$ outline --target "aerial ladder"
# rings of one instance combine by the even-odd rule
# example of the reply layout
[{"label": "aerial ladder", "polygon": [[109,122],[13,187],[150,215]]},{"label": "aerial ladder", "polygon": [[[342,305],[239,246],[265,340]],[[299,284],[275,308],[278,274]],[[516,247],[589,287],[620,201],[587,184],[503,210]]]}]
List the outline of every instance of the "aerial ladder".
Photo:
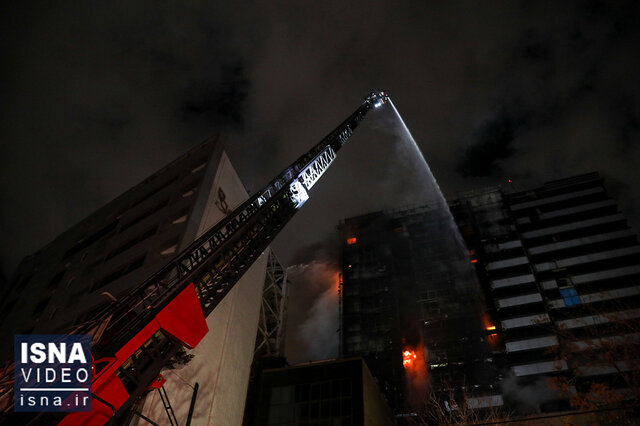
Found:
[{"label": "aerial ladder", "polygon": [[[371,108],[379,107],[390,100],[385,92],[372,92],[349,117],[312,148],[286,168],[270,182],[196,240],[159,271],[117,301],[106,306],[88,321],[72,330],[72,334],[88,334],[92,336],[92,412],[42,413],[31,421],[35,424],[46,423],[66,425],[86,424],[91,425],[116,424],[122,420],[134,402],[139,400],[149,389],[160,388],[162,381],[160,372],[182,348],[194,349],[208,331],[206,319],[309,197],[308,192],[333,162],[339,151]],[[7,418],[11,414],[6,411],[0,414],[0,423]],[[0,397],[8,392],[12,389],[0,389]]]}]

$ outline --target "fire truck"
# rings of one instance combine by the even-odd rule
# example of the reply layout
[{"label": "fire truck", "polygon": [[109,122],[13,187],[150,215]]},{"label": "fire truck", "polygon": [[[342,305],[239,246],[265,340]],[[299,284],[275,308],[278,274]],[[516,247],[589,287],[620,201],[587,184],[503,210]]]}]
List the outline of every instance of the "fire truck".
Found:
[{"label": "fire truck", "polygon": [[[72,334],[87,334],[92,336],[92,412],[42,413],[28,420],[32,424],[90,425],[119,424],[131,407],[152,388],[161,388],[163,381],[160,372],[182,348],[192,349],[197,346],[208,331],[206,319],[309,197],[308,193],[336,158],[337,154],[369,111],[390,101],[385,92],[372,92],[348,118],[308,151],[281,172],[262,189],[254,194],[175,257],[159,271],[114,303],[95,313],[90,320],[68,332]],[[0,423],[12,423],[13,410],[10,403],[0,415]],[[0,391],[0,396],[11,397],[12,385],[5,385]]]}]

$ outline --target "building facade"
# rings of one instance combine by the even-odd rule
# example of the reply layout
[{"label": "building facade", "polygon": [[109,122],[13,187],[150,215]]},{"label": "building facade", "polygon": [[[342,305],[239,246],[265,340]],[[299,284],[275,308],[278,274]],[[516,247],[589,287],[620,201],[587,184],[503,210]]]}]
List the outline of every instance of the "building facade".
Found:
[{"label": "building facade", "polygon": [[[570,410],[569,397],[588,399],[595,389],[605,389],[610,399],[638,398],[640,320],[640,249],[637,236],[607,192],[597,172],[546,183],[527,191],[510,191],[495,187],[467,193],[448,203],[459,233],[452,232],[446,223],[447,212],[427,208],[400,212],[381,212],[346,220],[342,229],[344,244],[341,314],[342,350],[345,355],[359,355],[374,359],[370,367],[397,411],[411,399],[407,392],[412,372],[402,366],[402,355],[408,342],[423,350],[430,385],[444,404],[448,397],[466,400],[467,408],[494,409],[505,406],[513,413]],[[450,242],[461,235],[466,258]],[[465,264],[476,270],[472,278],[466,273]],[[447,386],[455,392],[444,393]]]},{"label": "building facade", "polygon": [[[598,173],[591,173],[546,183],[529,191],[507,192],[494,189],[469,195],[452,203],[452,208],[470,248],[477,254],[478,273],[489,295],[493,324],[497,331],[496,359],[504,376],[505,390],[522,390],[522,395],[534,390],[540,398],[532,401],[540,411],[550,411],[568,408],[567,401],[547,386],[549,377],[555,377],[561,382],[569,385],[566,395],[588,395],[593,384],[603,384],[622,398],[634,397],[635,377],[638,367],[638,326],[640,294],[640,249],[636,231],[630,228],[615,202],[609,196]],[[515,405],[523,404],[518,392],[505,392],[504,397]]]},{"label": "building facade", "polygon": [[[221,137],[215,137],[201,144],[95,212],[34,254],[24,259],[18,267],[13,284],[1,306],[2,320],[0,339],[4,359],[12,356],[13,334],[34,334],[63,333],[88,320],[97,309],[114,302],[163,266],[174,256],[247,198],[247,193],[227,155]],[[246,391],[257,332],[267,265],[273,269],[277,262],[267,249],[207,319],[209,332],[195,350],[190,353],[193,357],[187,365],[167,372],[165,388],[177,417],[182,423],[187,415],[195,382],[200,389],[192,419],[199,424],[241,425]],[[145,415],[162,423],[167,415],[156,393],[150,393],[142,410]]]},{"label": "building facade", "polygon": [[297,425],[383,426],[389,426],[394,424],[390,409],[363,360],[359,358],[330,360],[288,367],[265,370],[261,373],[254,425],[292,426]]},{"label": "building facade", "polygon": [[492,393],[493,374],[489,361],[490,355],[482,322],[484,314],[481,291],[466,248],[448,209],[427,207],[406,211],[380,212],[345,220],[342,229],[344,244],[341,316],[342,356],[364,356],[395,413],[400,415],[422,410],[427,402],[427,386],[430,382],[438,393],[460,392],[470,383],[477,386],[476,391]]}]

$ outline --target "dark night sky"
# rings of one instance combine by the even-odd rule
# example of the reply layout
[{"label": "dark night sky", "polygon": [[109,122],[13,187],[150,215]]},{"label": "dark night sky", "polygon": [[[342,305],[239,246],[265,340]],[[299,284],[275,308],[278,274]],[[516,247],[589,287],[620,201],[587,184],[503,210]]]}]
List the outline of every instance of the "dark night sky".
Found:
[{"label": "dark night sky", "polygon": [[[640,224],[639,132],[640,16],[639,2],[547,2],[533,1],[473,2],[373,1],[288,2],[272,1],[200,3],[188,6],[181,2],[5,2],[1,15],[2,46],[0,181],[0,262],[9,276],[23,255],[33,252],[70,226],[216,131],[227,134],[230,157],[249,189],[257,189],[349,115],[372,89],[388,90],[446,194],[513,180],[515,186],[524,188],[556,178],[597,170],[601,172],[609,189],[637,228]],[[289,332],[292,361],[335,355],[335,297],[327,287],[335,268],[335,227],[340,219],[374,210],[420,202],[414,194],[421,179],[404,149],[394,136],[398,126],[389,110],[370,114],[323,181],[314,190],[310,201],[275,243],[283,263],[294,266]],[[300,330],[314,338],[301,341]]]}]

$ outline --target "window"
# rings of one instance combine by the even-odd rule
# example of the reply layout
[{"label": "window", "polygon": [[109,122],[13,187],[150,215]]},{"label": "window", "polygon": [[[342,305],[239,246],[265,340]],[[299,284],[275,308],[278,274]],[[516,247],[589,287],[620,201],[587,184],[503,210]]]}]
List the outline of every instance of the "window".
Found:
[{"label": "window", "polygon": [[116,220],[96,232],[90,236],[82,240],[76,244],[72,247],[64,254],[63,259],[64,260],[83,250],[99,240],[109,234],[116,229],[119,220]]},{"label": "window", "polygon": [[137,205],[148,199],[162,190],[178,180],[178,176],[175,176],[163,184],[160,185],[150,192],[148,193],[137,201],[132,204],[129,208],[132,208]]},{"label": "window", "polygon": [[169,204],[169,199],[165,199],[165,200],[161,202],[149,209],[145,211],[124,225],[120,228],[120,232],[121,232],[133,226]]},{"label": "window", "polygon": [[172,224],[180,224],[186,222],[188,218],[189,209],[185,208],[175,215],[175,218],[172,222]]},{"label": "window", "polygon": [[269,411],[269,425],[289,424],[289,422],[293,422],[295,419],[294,390],[294,386],[288,386],[274,387],[271,391],[271,397]]},{"label": "window", "polygon": [[183,198],[187,198],[191,196],[196,193],[197,186],[193,185],[195,186],[191,187],[190,188],[185,190],[182,195]]},{"label": "window", "polygon": [[156,234],[158,227],[157,225],[134,238],[126,242],[113,251],[107,256],[105,260],[108,260],[129,249]]},{"label": "window", "polygon": [[99,281],[94,284],[91,291],[95,291],[133,271],[141,267],[144,263],[146,256],[147,255],[140,257],[129,264],[111,273]]},{"label": "window", "polygon": [[199,180],[195,180],[190,183],[184,186],[182,190],[182,197],[185,198],[189,197],[195,194],[198,188]]},{"label": "window", "polygon": [[572,287],[565,288],[559,289],[560,293],[564,300],[566,306],[571,306],[580,305],[581,301],[577,293],[576,289]]},{"label": "window", "polygon": [[177,250],[177,244],[172,244],[160,252],[161,255],[167,255],[175,253]]}]

